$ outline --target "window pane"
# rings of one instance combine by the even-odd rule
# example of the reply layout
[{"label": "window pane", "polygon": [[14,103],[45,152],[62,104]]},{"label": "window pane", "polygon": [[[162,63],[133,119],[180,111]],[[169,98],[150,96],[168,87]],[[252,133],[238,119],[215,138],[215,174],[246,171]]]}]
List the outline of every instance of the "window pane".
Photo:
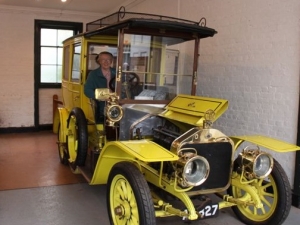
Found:
[{"label": "window pane", "polygon": [[[66,39],[74,35],[74,30],[53,29],[49,29],[43,28],[41,30],[41,45],[40,49],[41,53],[41,80],[40,78],[41,83],[45,82],[46,83],[57,83],[57,82],[61,83],[62,74],[62,70],[61,65],[62,67],[63,53],[63,47],[62,49],[63,44],[62,42]],[[78,79],[78,74],[75,72],[74,76]],[[80,46],[78,50],[78,48],[75,50],[80,52]],[[67,77],[67,72],[66,75]]]},{"label": "window pane", "polygon": [[72,36],[73,36],[73,31],[71,30],[58,30],[57,44],[58,46],[62,46],[63,45],[62,42],[66,39]]},{"label": "window pane", "polygon": [[52,65],[41,65],[41,82],[44,83],[56,83],[57,81],[57,69],[56,65],[50,66]]},{"label": "window pane", "polygon": [[74,47],[73,64],[72,69],[72,81],[79,81],[80,79],[80,62],[81,62],[80,58],[81,46],[79,45],[75,46]]},{"label": "window pane", "polygon": [[57,52],[56,48],[46,47],[41,47],[41,64],[56,64],[57,62]]},{"label": "window pane", "polygon": [[[136,81],[136,88],[120,96],[123,99],[147,99],[162,100],[171,99],[179,93],[182,94],[188,94],[191,89],[190,85],[192,81],[193,73],[192,69],[193,57],[186,54],[187,50],[193,46],[194,46],[194,40],[187,42],[180,38],[165,37],[145,35],[125,34],[124,37],[124,45],[121,82],[128,80],[134,81],[139,79],[139,82]],[[188,65],[191,69],[186,68]]]},{"label": "window pane", "polygon": [[75,46],[74,52],[78,54],[82,53],[81,52],[81,45],[76,45],[78,46]]},{"label": "window pane", "polygon": [[57,30],[55,29],[46,29],[42,28],[41,31],[41,45],[43,46],[47,45],[45,46],[56,46],[57,44]]},{"label": "window pane", "polygon": [[57,78],[56,82],[59,83],[61,83],[62,79],[62,66],[57,66]]},{"label": "window pane", "polygon": [[62,59],[63,52],[63,48],[58,48],[57,51],[57,63],[58,65],[62,65],[62,63],[63,57]]}]

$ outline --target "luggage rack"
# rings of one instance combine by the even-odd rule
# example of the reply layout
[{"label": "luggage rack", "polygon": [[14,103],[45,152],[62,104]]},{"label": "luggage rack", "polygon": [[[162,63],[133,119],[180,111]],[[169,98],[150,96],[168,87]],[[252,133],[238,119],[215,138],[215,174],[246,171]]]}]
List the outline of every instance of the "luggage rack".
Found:
[{"label": "luggage rack", "polygon": [[206,21],[205,17],[201,18],[199,22],[188,20],[176,18],[174,17],[164,16],[153,14],[142,13],[132,12],[126,12],[124,6],[123,6],[121,7],[120,7],[119,11],[99,19],[88,23],[86,25],[86,31],[93,31],[99,28],[100,28],[117,23],[124,20],[135,18],[151,19],[160,20],[165,20],[179,22],[183,22],[189,24],[198,25],[204,27],[206,26]]}]

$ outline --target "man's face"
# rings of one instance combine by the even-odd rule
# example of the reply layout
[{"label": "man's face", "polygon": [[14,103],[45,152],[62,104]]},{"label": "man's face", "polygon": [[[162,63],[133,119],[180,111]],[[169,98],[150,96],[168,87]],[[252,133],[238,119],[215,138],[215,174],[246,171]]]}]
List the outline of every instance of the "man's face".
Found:
[{"label": "man's face", "polygon": [[101,66],[103,69],[107,69],[110,68],[112,61],[112,59],[110,55],[106,54],[101,54],[99,57],[98,61]]}]

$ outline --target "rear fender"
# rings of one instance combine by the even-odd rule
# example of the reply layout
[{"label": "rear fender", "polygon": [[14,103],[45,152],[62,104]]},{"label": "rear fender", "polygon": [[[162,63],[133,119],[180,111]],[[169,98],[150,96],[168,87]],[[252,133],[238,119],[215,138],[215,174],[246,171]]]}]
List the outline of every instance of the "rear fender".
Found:
[{"label": "rear fender", "polygon": [[99,157],[97,163],[93,177],[90,184],[106,184],[111,168],[117,163],[123,161],[130,161],[137,164],[140,170],[141,169],[140,164],[145,163],[153,162],[172,161],[178,160],[178,156],[174,154],[168,150],[153,142],[146,140],[133,140],[129,141],[115,141],[107,143],[101,152]]},{"label": "rear fender", "polygon": [[53,118],[53,125],[52,130],[53,128],[53,133],[57,134],[58,132],[58,128],[60,121],[59,109],[57,108],[54,113]]},{"label": "rear fender", "polygon": [[69,111],[65,108],[57,108],[56,112],[55,113],[53,124],[53,131],[54,133],[58,133],[59,125],[61,130],[60,136],[61,134],[60,140],[64,142],[66,142],[67,130],[67,120],[69,116]]},{"label": "rear fender", "polygon": [[248,142],[256,145],[261,146],[274,151],[282,153],[286,152],[290,152],[300,150],[300,147],[283,141],[268,137],[264,136],[254,135],[251,135],[247,136],[237,136],[229,137],[233,140],[234,144],[234,150],[237,150],[240,145],[244,142]]}]

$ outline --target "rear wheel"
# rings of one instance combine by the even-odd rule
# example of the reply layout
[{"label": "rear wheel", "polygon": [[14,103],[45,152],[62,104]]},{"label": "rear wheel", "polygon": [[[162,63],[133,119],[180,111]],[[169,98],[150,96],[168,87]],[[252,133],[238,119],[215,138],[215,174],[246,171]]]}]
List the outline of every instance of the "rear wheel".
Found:
[{"label": "rear wheel", "polygon": [[88,144],[88,140],[87,123],[84,113],[81,108],[74,108],[70,113],[67,124],[68,130],[67,142],[68,146],[69,155],[72,162],[72,166],[84,166],[87,155]]},{"label": "rear wheel", "polygon": [[126,224],[131,225],[139,224],[140,225],[155,225],[156,221],[153,203],[152,204],[152,199],[148,185],[145,179],[139,170],[132,163],[126,162],[116,163],[112,169],[110,173],[108,181],[108,185],[107,204],[109,216],[111,224],[116,225]]},{"label": "rear wheel", "polygon": [[[278,225],[283,223],[287,217],[289,213],[291,206],[291,188],[287,177],[283,169],[278,162],[274,158],[274,167],[271,173],[268,177],[264,179],[258,180],[258,182],[253,184],[253,186],[256,190],[264,206],[262,209],[257,208],[253,206],[247,206],[239,205],[232,208],[234,212],[239,219],[246,224],[253,225]],[[233,197],[238,198],[244,197],[245,199],[249,199],[249,195],[244,191],[234,186],[231,186],[228,191]]]}]

